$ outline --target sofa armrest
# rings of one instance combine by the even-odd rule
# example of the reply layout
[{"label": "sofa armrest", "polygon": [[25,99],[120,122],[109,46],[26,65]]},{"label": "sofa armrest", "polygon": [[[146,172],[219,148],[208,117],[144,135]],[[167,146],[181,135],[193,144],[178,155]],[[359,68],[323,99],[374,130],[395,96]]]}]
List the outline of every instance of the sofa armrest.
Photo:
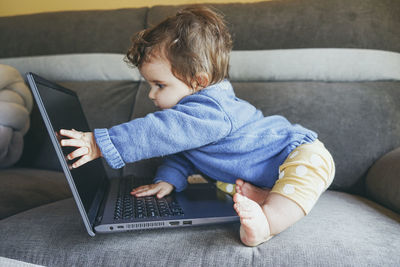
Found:
[{"label": "sofa armrest", "polygon": [[386,154],[379,159],[374,164],[370,169],[367,175],[366,182],[366,186],[367,192],[371,198],[372,198],[383,205],[399,213],[400,213],[400,147]]}]

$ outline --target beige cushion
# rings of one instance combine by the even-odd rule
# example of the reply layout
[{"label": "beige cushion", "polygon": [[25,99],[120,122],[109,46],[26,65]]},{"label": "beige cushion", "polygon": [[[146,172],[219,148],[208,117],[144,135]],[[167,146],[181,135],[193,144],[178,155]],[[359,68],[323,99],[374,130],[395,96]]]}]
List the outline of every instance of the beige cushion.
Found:
[{"label": "beige cushion", "polygon": [[29,128],[30,122],[30,113],[32,109],[33,102],[31,94],[23,79],[17,70],[10,66],[0,64],[0,167],[7,167],[15,163],[21,156],[23,148],[23,137]]}]

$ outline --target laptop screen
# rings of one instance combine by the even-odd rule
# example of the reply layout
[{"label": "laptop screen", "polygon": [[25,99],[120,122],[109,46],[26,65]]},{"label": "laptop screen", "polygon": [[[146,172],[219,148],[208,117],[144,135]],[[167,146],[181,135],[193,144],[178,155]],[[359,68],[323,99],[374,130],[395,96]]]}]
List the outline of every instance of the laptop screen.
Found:
[{"label": "laptop screen", "polygon": [[[52,133],[59,132],[60,129],[75,129],[79,131],[90,131],[89,127],[77,95],[72,91],[57,85],[41,79],[37,76],[33,76],[35,81],[36,86],[49,120],[45,122],[47,127],[52,126]],[[91,223],[93,223],[94,218],[88,213],[95,201],[96,194],[102,185],[104,185],[105,173],[101,160],[97,159],[86,164],[76,169],[69,170],[82,203]],[[66,163],[65,156],[77,148],[61,147],[58,142],[52,142],[58,150],[63,152],[65,157],[60,160],[64,167],[68,164]]]}]

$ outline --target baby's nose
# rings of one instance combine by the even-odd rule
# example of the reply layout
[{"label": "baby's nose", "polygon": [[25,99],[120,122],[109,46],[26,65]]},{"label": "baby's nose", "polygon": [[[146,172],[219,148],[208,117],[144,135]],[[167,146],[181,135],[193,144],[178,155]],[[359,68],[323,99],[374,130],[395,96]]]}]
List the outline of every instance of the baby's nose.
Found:
[{"label": "baby's nose", "polygon": [[155,90],[154,89],[150,89],[150,91],[148,95],[149,99],[154,100],[155,98]]}]

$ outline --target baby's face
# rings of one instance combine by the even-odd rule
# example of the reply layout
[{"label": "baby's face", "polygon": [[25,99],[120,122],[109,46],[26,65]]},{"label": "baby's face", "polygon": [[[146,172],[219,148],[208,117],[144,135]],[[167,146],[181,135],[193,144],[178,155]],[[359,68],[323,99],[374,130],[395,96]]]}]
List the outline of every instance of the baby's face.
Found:
[{"label": "baby's face", "polygon": [[183,82],[174,76],[171,70],[171,66],[168,60],[162,57],[155,56],[151,58],[148,62],[144,62],[141,67],[140,71],[142,75],[146,80],[149,84],[151,88],[148,96],[154,103],[158,107],[162,109],[166,109],[171,108],[177,104],[182,98],[191,94],[191,88]]}]

